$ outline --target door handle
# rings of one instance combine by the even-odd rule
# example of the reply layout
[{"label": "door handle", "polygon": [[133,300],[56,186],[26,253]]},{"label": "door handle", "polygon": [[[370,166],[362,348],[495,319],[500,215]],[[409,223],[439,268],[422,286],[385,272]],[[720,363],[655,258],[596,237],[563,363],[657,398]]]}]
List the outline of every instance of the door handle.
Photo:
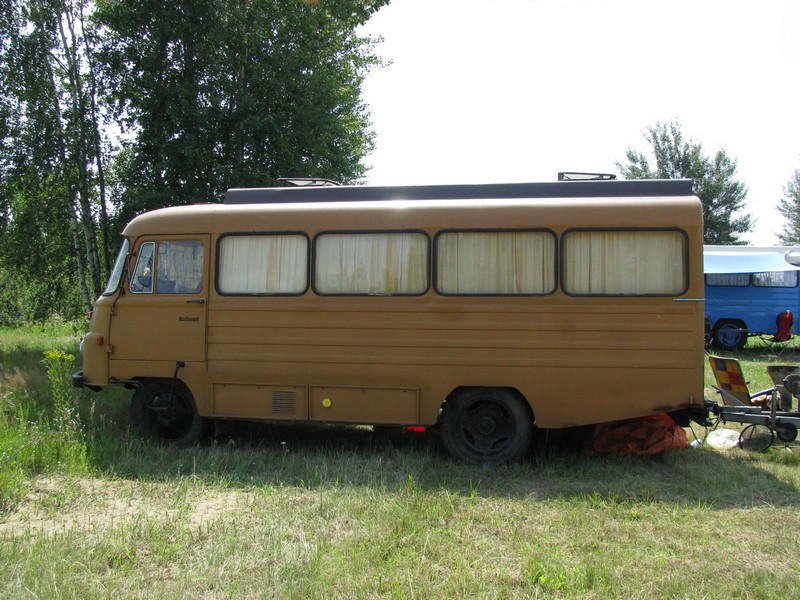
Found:
[{"label": "door handle", "polygon": [[205,299],[190,299],[192,300],[187,300],[187,304],[203,304],[205,303]]}]

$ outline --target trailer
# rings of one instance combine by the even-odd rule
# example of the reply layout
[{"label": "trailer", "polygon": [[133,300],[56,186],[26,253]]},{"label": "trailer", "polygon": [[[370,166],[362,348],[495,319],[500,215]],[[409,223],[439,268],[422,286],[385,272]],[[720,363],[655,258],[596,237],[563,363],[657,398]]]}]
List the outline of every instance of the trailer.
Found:
[{"label": "trailer", "polygon": [[[756,450],[766,450],[773,444],[775,437],[784,442],[791,442],[797,439],[800,422],[800,406],[798,411],[786,411],[778,409],[780,401],[780,385],[775,385],[771,390],[771,399],[768,406],[752,406],[744,405],[724,390],[716,386],[713,386],[726,404],[720,405],[706,398],[706,407],[709,413],[717,417],[719,422],[745,423],[749,424],[741,431],[738,442],[740,447]],[[796,398],[800,398],[800,374],[790,374],[781,382],[784,389]]]}]

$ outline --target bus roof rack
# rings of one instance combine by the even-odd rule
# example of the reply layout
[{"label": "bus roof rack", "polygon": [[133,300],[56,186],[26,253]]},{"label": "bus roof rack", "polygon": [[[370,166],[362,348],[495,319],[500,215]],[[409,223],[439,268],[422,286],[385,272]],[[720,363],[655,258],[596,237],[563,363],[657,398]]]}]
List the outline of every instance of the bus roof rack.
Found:
[{"label": "bus roof rack", "polygon": [[264,188],[232,188],[227,190],[224,204],[270,204],[291,203],[414,200],[484,200],[554,198],[614,198],[688,196],[692,195],[691,179],[675,180],[635,180],[555,181],[536,183],[471,184],[404,186],[323,185]]},{"label": "bus roof rack", "polygon": [[607,181],[616,179],[616,175],[612,174],[581,172],[558,172],[558,181]]},{"label": "bus roof rack", "polygon": [[333,180],[322,178],[278,178],[279,181],[284,182],[295,187],[313,187],[336,186],[342,185],[340,183]]}]

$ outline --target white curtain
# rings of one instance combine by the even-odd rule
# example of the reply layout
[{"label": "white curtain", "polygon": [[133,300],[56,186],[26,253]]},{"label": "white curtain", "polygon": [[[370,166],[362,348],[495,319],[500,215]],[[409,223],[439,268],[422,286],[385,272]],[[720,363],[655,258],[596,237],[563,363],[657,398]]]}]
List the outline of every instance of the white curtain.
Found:
[{"label": "white curtain", "polygon": [[202,281],[204,258],[203,244],[198,240],[182,240],[176,241],[159,242],[158,249],[158,274],[157,293],[196,293],[202,289]]},{"label": "white curtain", "polygon": [[229,294],[300,294],[307,288],[307,272],[308,240],[304,235],[260,235],[226,236],[221,240],[219,254],[219,288],[222,293]]},{"label": "white curtain", "polygon": [[797,286],[798,280],[797,271],[777,271],[773,272],[753,273],[753,285],[757,287],[784,287],[791,288]]},{"label": "white curtain", "polygon": [[553,292],[555,285],[555,239],[553,235],[545,232],[448,232],[437,236],[437,289],[444,294],[541,294]]},{"label": "white curtain", "polygon": [[563,264],[564,277],[563,286],[567,293],[594,295],[641,295],[678,294],[684,292],[686,261],[683,236],[679,232],[667,231],[575,231],[565,234]]},{"label": "white curtain", "polygon": [[428,237],[421,233],[408,232],[404,233],[337,233],[323,234],[317,237],[315,243],[315,288],[322,294],[422,294],[428,287],[427,278]]},{"label": "white curtain", "polygon": [[750,283],[750,273],[710,273],[706,275],[706,284],[710,286],[744,287],[748,286]]}]

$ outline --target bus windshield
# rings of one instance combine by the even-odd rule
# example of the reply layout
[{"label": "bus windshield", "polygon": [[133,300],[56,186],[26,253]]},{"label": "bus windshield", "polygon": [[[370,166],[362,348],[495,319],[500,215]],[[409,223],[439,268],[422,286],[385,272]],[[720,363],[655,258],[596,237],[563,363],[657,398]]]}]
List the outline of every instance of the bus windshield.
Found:
[{"label": "bus windshield", "polygon": [[110,276],[105,290],[103,295],[109,295],[114,293],[118,288],[130,248],[130,242],[126,237],[123,242]]}]

